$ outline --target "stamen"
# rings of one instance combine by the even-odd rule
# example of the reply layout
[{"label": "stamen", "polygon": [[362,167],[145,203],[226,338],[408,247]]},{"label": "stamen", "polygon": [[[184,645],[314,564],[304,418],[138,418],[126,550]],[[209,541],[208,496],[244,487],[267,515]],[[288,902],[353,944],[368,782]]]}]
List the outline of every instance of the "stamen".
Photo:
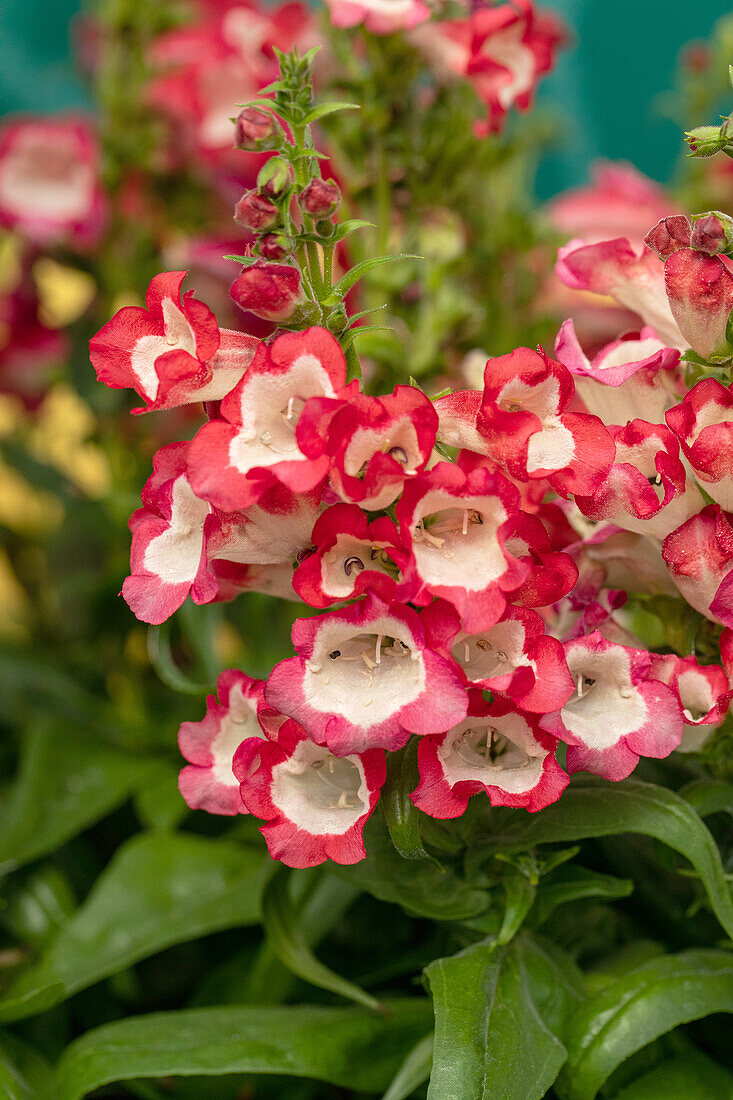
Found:
[{"label": "stamen", "polygon": [[470,647],[468,642],[464,641],[464,663],[468,663],[470,659]]},{"label": "stamen", "polygon": [[489,639],[481,638],[476,641],[476,648],[484,652],[490,651],[493,648],[491,644],[488,640]]},{"label": "stamen", "polygon": [[387,453],[398,461],[401,465],[406,465],[408,461],[408,456],[406,452],[402,447],[395,446],[390,448]]},{"label": "stamen", "polygon": [[468,528],[469,516],[468,509],[463,509],[462,532],[463,537],[467,534]]},{"label": "stamen", "polygon": [[337,660],[341,655],[341,651],[337,649],[329,653],[329,657],[333,660]]},{"label": "stamen", "polygon": [[289,398],[287,405],[286,419],[291,421],[293,414],[293,406],[296,399],[294,395]]},{"label": "stamen", "polygon": [[365,564],[358,556],[351,556],[344,561],[344,571],[347,576],[350,576],[355,569],[361,571],[365,569]]},{"label": "stamen", "polygon": [[270,431],[266,430],[260,434],[260,441],[263,445],[268,446],[270,445],[272,439],[272,435]]},{"label": "stamen", "polygon": [[381,665],[381,647],[384,634],[377,634],[376,650],[375,655],[376,665]]},{"label": "stamen", "polygon": [[361,652],[360,656],[369,670],[373,670],[376,666],[375,662],[371,658],[368,652],[365,650]]}]

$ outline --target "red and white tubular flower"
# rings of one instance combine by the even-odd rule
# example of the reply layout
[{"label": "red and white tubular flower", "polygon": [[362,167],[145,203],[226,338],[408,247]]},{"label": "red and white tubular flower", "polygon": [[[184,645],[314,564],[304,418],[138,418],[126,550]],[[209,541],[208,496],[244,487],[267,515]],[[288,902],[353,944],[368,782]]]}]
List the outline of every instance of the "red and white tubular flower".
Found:
[{"label": "red and white tubular flower", "polygon": [[682,734],[682,715],[672,690],[650,676],[651,657],[648,652],[616,644],[605,639],[598,631],[565,643],[565,655],[570,673],[576,684],[576,691],[565,706],[542,720],[541,727],[568,744],[567,767],[570,774],[583,769],[613,781],[625,779],[636,768],[640,755],[663,759],[679,745]]},{"label": "red and white tubular flower", "polygon": [[432,453],[438,426],[438,417],[431,401],[414,386],[397,386],[391,395],[372,397],[356,392],[333,414],[327,434],[323,430],[316,402],[303,417],[298,429],[298,441],[304,453],[319,461],[323,455],[329,455],[331,481],[336,491],[346,501],[359,504],[367,510],[379,510],[386,507],[398,497],[406,480],[423,470]]},{"label": "red and white tubular flower", "polygon": [[236,385],[251,362],[259,342],[253,337],[229,330],[220,330],[214,315],[205,304],[195,299],[191,290],[181,297],[181,287],[187,271],[163,272],[152,279],[146,295],[146,307],[124,307],[90,340],[90,358],[100,381],[112,388],[132,388],[144,399],[145,405],[132,411],[139,413],[155,409],[169,408],[194,402],[220,400]]},{"label": "red and white tubular flower", "polygon": [[666,413],[667,424],[679,441],[683,451],[697,478],[711,497],[726,511],[733,511],[733,391],[713,378],[706,378],[697,383],[685,396],[682,402]]},{"label": "red and white tubular flower", "polygon": [[352,27],[362,23],[372,33],[382,35],[410,29],[430,19],[431,14],[430,7],[421,0],[326,0],[332,24],[337,27]]},{"label": "red and white tubular flower", "polygon": [[703,666],[693,657],[681,657],[675,654],[656,655],[652,656],[651,675],[672,688],[678,700],[684,720],[682,740],[677,750],[684,753],[698,751],[725,718],[733,693],[724,670],[718,665]]},{"label": "red and white tubular flower", "polygon": [[574,377],[576,393],[590,413],[599,417],[607,424],[623,425],[638,417],[655,424],[663,422],[665,412],[672,408],[683,390],[679,351],[665,346],[651,327],[644,327],[640,332],[627,334],[607,345],[590,361],[583,351],[575,331],[573,320],[569,319],[561,326],[556,340],[555,349],[559,361],[565,365]]},{"label": "red and white tubular flower", "polygon": [[297,493],[278,482],[273,482],[263,493],[259,500],[244,511],[231,513],[213,512],[206,524],[206,548],[209,562],[223,561],[244,565],[286,565],[291,572],[299,558],[312,544],[311,532],[319,512],[321,495],[319,490]]},{"label": "red and white tubular flower", "polygon": [[303,331],[281,334],[268,346],[260,344],[251,365],[235,389],[221,403],[221,418],[203,425],[192,442],[189,457],[190,478],[196,492],[223,511],[231,512],[250,507],[276,479],[295,492],[310,491],[325,479],[328,469],[328,458],[309,459],[299,447],[295,432],[304,406],[313,397],[333,398],[345,385],[346,368],[344,355],[336,338],[323,328],[310,328]]},{"label": "red and white tubular flower", "polygon": [[180,728],[178,738],[180,752],[189,763],[179,774],[179,790],[190,809],[202,809],[210,813],[232,815],[246,812],[239,795],[239,784],[232,769],[234,755],[241,742],[248,738],[266,738],[257,716],[267,708],[264,699],[264,681],[253,679],[238,670],[226,670],[217,679],[217,697],[211,694],[207,699],[206,716],[199,722],[184,722]]},{"label": "red and white tubular flower", "polygon": [[92,246],[100,237],[105,218],[105,203],[99,176],[99,151],[96,137],[88,123],[80,119],[46,117],[9,122],[0,131],[0,225],[16,230],[42,248],[60,241],[67,241],[82,249]]},{"label": "red and white tubular flower", "polygon": [[298,655],[275,666],[267,683],[266,697],[271,707],[298,720],[313,740],[339,754],[360,752],[371,746],[396,750],[405,744],[410,733],[423,734],[443,732],[465,716],[467,704],[465,689],[451,662],[429,649],[419,614],[410,608],[396,603],[388,604],[371,594],[360,602],[322,616],[297,620],[291,636]]},{"label": "red and white tubular flower", "polygon": [[415,806],[430,816],[443,819],[459,817],[465,812],[470,796],[483,791],[487,794],[492,805],[519,807],[535,812],[558,800],[569,779],[554,757],[558,739],[541,730],[536,716],[519,712],[506,700],[496,700],[487,706],[480,691],[471,691],[468,717],[444,734],[423,738],[418,747],[419,784],[410,796]]},{"label": "red and white tubular flower", "polygon": [[568,671],[562,643],[545,633],[545,625],[540,615],[533,610],[509,606],[495,625],[481,632],[470,634],[465,631],[458,615],[443,602],[437,600],[425,612],[429,640],[439,652],[452,656],[469,685],[475,685],[509,697],[514,705],[526,711],[544,714],[561,708],[574,693],[575,685]]},{"label": "red and white tubular flower", "polygon": [[196,604],[208,603],[217,597],[217,581],[208,570],[204,536],[205,522],[211,510],[209,504],[194,493],[187,472],[188,442],[170,444],[158,450],[153,460],[154,471],[141,492],[143,507],[132,514],[129,525],[132,532],[131,574],[123,583],[122,594],[138,620],[153,624],[161,624],[181,606],[189,594]]},{"label": "red and white tubular flower", "polygon": [[664,262],[664,280],[670,308],[676,323],[686,343],[698,354],[706,359],[726,361],[733,357],[733,349],[726,338],[726,329],[729,315],[733,306],[733,266],[727,256],[715,256],[690,248],[691,235],[689,222],[682,216],[664,218],[645,238],[645,242]]},{"label": "red and white tubular flower", "polygon": [[528,578],[529,564],[516,560],[506,548],[508,522],[518,510],[518,491],[502,475],[482,466],[467,472],[454,463],[441,462],[408,483],[396,508],[396,516],[404,544],[411,547],[411,557],[404,570],[405,580],[412,590],[412,601],[422,605],[428,604],[433,596],[440,596],[455,607],[468,631],[482,630],[498,621],[506,605],[505,593],[514,590]]},{"label": "red and white tubular flower", "polygon": [[565,366],[549,358],[543,351],[520,348],[510,354],[489,360],[486,367],[483,400],[475,423],[485,442],[483,451],[518,480],[545,478],[559,495],[571,493],[590,494],[601,483],[614,458],[614,444],[602,421],[595,416],[566,412],[575,394],[573,378]]},{"label": "red and white tubular flower", "polygon": [[488,120],[477,128],[481,135],[501,130],[506,115],[512,107],[525,111],[531,107],[535,88],[541,76],[552,68],[557,49],[565,38],[565,28],[553,13],[537,10],[532,0],[513,0],[513,2],[475,9],[470,17],[471,41],[467,73],[477,93],[488,108]]},{"label": "red and white tubular flower", "polygon": [[707,618],[733,628],[733,515],[724,511],[716,504],[704,508],[667,537],[663,544],[662,555],[676,586],[689,604]]},{"label": "red and white tubular flower", "polygon": [[616,446],[616,458],[603,481],[592,496],[577,495],[575,499],[580,511],[593,520],[608,520],[620,527],[657,538],[661,540],[692,516],[703,506],[704,501],[693,480],[687,477],[684,465],[680,459],[677,441],[666,426],[648,423],[642,420],[633,420],[624,427],[610,427]]},{"label": "red and white tubular flower", "polygon": [[664,281],[664,272],[653,253],[644,247],[639,251],[624,237],[590,244],[577,239],[559,249],[556,272],[561,282],[574,289],[610,296],[622,306],[638,315],[644,323],[652,328],[666,347],[684,350],[689,346],[681,332],[670,308]]},{"label": "red and white tubular flower", "polygon": [[519,512],[509,518],[503,530],[505,552],[529,569],[526,578],[519,586],[507,594],[511,602],[522,607],[541,607],[559,601],[572,590],[578,578],[578,569],[571,556],[565,552],[552,549],[551,540],[541,519],[536,515]]},{"label": "red and white tubular flower", "polygon": [[271,856],[291,867],[302,868],[314,866],[328,859],[341,864],[352,864],[364,859],[363,828],[374,809],[386,777],[385,753],[379,749],[369,748],[362,752],[339,756],[312,742],[297,722],[288,719],[279,729],[276,740],[263,740],[256,737],[244,740],[235,754],[234,771],[240,783],[240,798],[248,811],[266,822],[260,829]]},{"label": "red and white tubular flower", "polygon": [[312,531],[312,542],[316,549],[302,559],[292,578],[293,588],[306,603],[319,608],[369,592],[374,592],[386,599],[396,596],[400,568],[404,566],[409,555],[400,541],[397,529],[388,517],[380,517],[370,523],[366,514],[356,505],[336,504],[326,510],[318,519]]}]

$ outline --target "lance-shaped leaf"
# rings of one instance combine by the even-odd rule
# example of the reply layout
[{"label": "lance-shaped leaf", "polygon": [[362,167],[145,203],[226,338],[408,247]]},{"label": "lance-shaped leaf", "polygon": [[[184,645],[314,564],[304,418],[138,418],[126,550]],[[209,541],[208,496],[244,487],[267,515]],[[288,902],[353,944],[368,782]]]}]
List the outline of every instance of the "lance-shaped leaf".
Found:
[{"label": "lance-shaped leaf", "polygon": [[51,1068],[42,1056],[24,1042],[14,1036],[0,1033],[0,1095],[6,1100],[54,1100],[53,1074]]},{"label": "lance-shaped leaf", "polygon": [[361,110],[360,104],[342,101],[333,101],[312,108],[302,120],[302,124],[309,125],[328,115],[345,110]]},{"label": "lance-shaped leaf", "polygon": [[670,1100],[677,1095],[685,1100],[722,1100],[733,1095],[733,1075],[699,1051],[692,1049],[683,1054],[663,1062],[615,1095],[614,1100]]},{"label": "lance-shaped leaf", "polygon": [[11,871],[55,849],[120,805],[159,768],[156,758],[137,756],[109,746],[94,738],[87,738],[70,731],[45,726],[31,729],[24,740],[19,770],[5,802],[0,808],[0,873]]},{"label": "lance-shaped leaf", "polygon": [[560,800],[536,815],[528,815],[518,811],[493,811],[494,828],[473,845],[468,859],[472,866],[499,851],[521,850],[543,843],[575,841],[583,838],[629,833],[640,833],[655,837],[684,855],[695,867],[705,887],[711,906],[722,926],[733,936],[733,904],[718,849],[710,832],[688,802],[664,788],[634,780],[610,783],[588,776],[576,776]]},{"label": "lance-shaped leaf", "polygon": [[219,839],[215,840],[180,834],[154,833],[134,836],[116,854],[78,911],[49,943],[39,960],[16,978],[0,1000],[0,1020],[20,1019],[41,1011],[92,984],[170,946],[225,928],[257,922],[266,859],[260,852]]},{"label": "lance-shaped leaf", "polygon": [[289,871],[280,865],[267,885],[262,898],[263,922],[270,945],[281,962],[294,974],[313,985],[337,994],[373,1010],[380,1010],[381,1006],[378,1000],[353,983],[342,977],[321,963],[312,952],[300,927],[288,890]]},{"label": "lance-shaped leaf", "polygon": [[388,1018],[361,1008],[328,1008],[306,1005],[290,1007],[271,1006],[217,1007],[142,1015],[108,1024],[86,1034],[71,1044],[60,1060],[57,1082],[58,1100],[78,1100],[103,1084],[143,1077],[205,1076],[240,1073],[273,1074],[307,1077],[360,1092],[383,1093],[407,1052],[430,1026],[432,1011],[427,998],[412,998],[387,1002]]},{"label": "lance-shaped leaf", "polygon": [[424,1082],[428,1080],[431,1071],[433,1056],[434,1036],[431,1031],[409,1051],[382,1100],[406,1100]]},{"label": "lance-shaped leaf", "polygon": [[710,950],[693,950],[655,958],[607,985],[578,1009],[570,1021],[566,1035],[568,1062],[555,1088],[563,1100],[593,1100],[612,1071],[633,1053],[676,1026],[718,1012],[733,1012],[733,957],[726,952]]},{"label": "lance-shaped leaf", "polygon": [[427,1100],[497,1100],[541,1100],[555,1079],[567,1055],[563,1044],[545,1023],[534,1000],[521,948],[513,943],[503,948],[487,941],[475,945],[450,958],[437,959],[425,969],[435,1004],[435,1048]]}]

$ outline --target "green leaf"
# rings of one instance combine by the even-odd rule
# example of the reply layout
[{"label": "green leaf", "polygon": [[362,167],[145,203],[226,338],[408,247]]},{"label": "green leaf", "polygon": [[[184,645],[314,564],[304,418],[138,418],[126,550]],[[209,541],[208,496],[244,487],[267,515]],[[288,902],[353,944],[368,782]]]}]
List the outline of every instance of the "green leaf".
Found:
[{"label": "green leaf", "polygon": [[733,1011],[733,956],[722,951],[691,950],[683,953],[655,958],[607,985],[578,1009],[569,1023],[566,1038],[569,1059],[555,1088],[562,1100],[593,1100],[605,1080],[629,1056],[674,1027],[713,1013]]},{"label": "green leaf", "polygon": [[428,1100],[537,1100],[544,1096],[558,1074],[566,1055],[564,1046],[545,1024],[533,999],[521,952],[513,943],[504,948],[483,941],[450,958],[437,959],[425,969],[435,1004],[435,1046]]},{"label": "green leaf", "polygon": [[382,900],[399,904],[407,913],[439,920],[463,920],[485,911],[489,903],[487,891],[475,889],[448,867],[442,872],[435,864],[425,861],[407,861],[401,858],[395,850],[384,822],[378,815],[373,815],[365,829],[366,859],[352,866],[334,867],[335,873]]},{"label": "green leaf", "polygon": [[715,813],[722,812],[733,814],[733,783],[710,779],[699,779],[690,782],[677,791],[678,795],[691,805],[697,814],[701,817],[705,817]]},{"label": "green leaf", "polygon": [[434,1035],[432,1031],[410,1050],[384,1095],[383,1100],[406,1100],[414,1091],[429,1078],[433,1061]]},{"label": "green leaf", "polygon": [[548,876],[542,878],[535,903],[531,913],[532,926],[539,927],[558,906],[581,899],[599,897],[609,901],[629,896],[633,891],[633,883],[629,880],[594,871],[575,865],[559,867]]},{"label": "green leaf", "polygon": [[261,257],[251,255],[249,256],[233,254],[228,254],[223,257],[224,259],[236,262],[245,266],[249,266],[259,261]]},{"label": "green leaf", "polygon": [[[421,814],[408,795],[418,785],[419,777],[417,766],[417,738],[413,738],[401,752],[389,754],[387,762],[387,777],[380,799],[391,839],[397,852],[406,860],[428,860],[432,859],[423,846],[420,830]],[[433,861],[442,870],[438,861]]]},{"label": "green leaf", "polygon": [[148,630],[148,653],[152,667],[161,681],[175,692],[196,696],[203,696],[214,688],[212,683],[198,683],[193,681],[177,667],[172,652],[170,630],[170,620],[159,626],[151,626]]},{"label": "green leaf", "polygon": [[218,839],[208,839],[182,834],[139,834],[122,846],[94,886],[86,901],[51,941],[37,962],[16,978],[0,1000],[0,1019],[13,1020],[32,1015],[164,948],[219,930],[258,921],[265,859],[259,852]]},{"label": "green leaf", "polygon": [[543,843],[574,841],[584,838],[629,833],[641,833],[657,838],[686,857],[698,871],[707,892],[712,909],[729,935],[733,935],[733,904],[718,850],[712,835],[688,803],[673,792],[654,785],[632,780],[612,784],[594,777],[578,775],[556,803],[544,809],[540,815],[528,815],[519,811],[494,812],[491,820],[496,823],[496,829],[472,847],[469,858],[470,866],[500,851],[522,850]]},{"label": "green leaf", "polygon": [[270,945],[281,962],[294,974],[313,985],[337,994],[373,1010],[381,1010],[380,1002],[356,985],[326,967],[312,953],[301,930],[293,908],[288,888],[289,872],[282,866],[277,868],[265,889],[262,899],[263,922]]},{"label": "green leaf", "polygon": [[330,102],[315,107],[303,118],[302,123],[305,125],[309,125],[328,115],[345,110],[361,110],[361,104],[346,102]]},{"label": "green leaf", "polygon": [[614,1096],[614,1100],[673,1100],[676,1096],[687,1100],[733,1100],[733,1075],[700,1051],[691,1050],[683,1055],[667,1060],[642,1076]]},{"label": "green leaf", "polygon": [[334,299],[334,304],[342,297],[362,278],[371,270],[389,263],[405,260],[422,260],[420,256],[412,254],[395,254],[386,256],[371,257],[356,264],[332,287],[332,295]]},{"label": "green leaf", "polygon": [[328,244],[336,243],[344,239],[352,233],[363,228],[376,228],[375,224],[361,219],[349,219],[336,226],[334,234],[328,240]]},{"label": "green leaf", "polygon": [[53,1100],[55,1093],[52,1070],[43,1058],[33,1049],[15,1036],[0,1033],[0,1094],[4,1100]]},{"label": "green leaf", "polygon": [[159,759],[144,758],[113,748],[94,738],[81,736],[69,730],[60,731],[45,725],[30,730],[24,740],[19,771],[0,810],[0,874],[8,872],[55,849],[124,802],[159,766]]},{"label": "green leaf", "polygon": [[502,924],[497,936],[497,943],[502,945],[510,942],[519,930],[535,900],[536,892],[536,885],[532,882],[525,869],[520,867],[515,869],[503,876],[501,883],[505,894],[505,910]]},{"label": "green leaf", "polygon": [[432,1010],[426,997],[387,1001],[388,1018],[360,1008],[329,1008],[305,1005],[294,1007],[267,1006],[223,1007],[173,1011],[139,1016],[104,1025],[74,1041],[61,1058],[58,1069],[58,1100],[78,1100],[103,1084],[140,1077],[205,1076],[233,1073],[277,1074],[310,1078],[360,1092],[382,1092],[389,1084],[407,1052],[431,1025]]}]

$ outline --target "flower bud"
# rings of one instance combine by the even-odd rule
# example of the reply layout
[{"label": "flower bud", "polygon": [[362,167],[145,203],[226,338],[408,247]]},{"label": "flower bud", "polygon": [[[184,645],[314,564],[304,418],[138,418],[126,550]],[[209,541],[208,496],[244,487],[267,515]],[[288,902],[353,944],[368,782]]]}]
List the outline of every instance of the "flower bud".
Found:
[{"label": "flower bud", "polygon": [[278,218],[278,209],[271,200],[256,191],[252,190],[245,193],[234,208],[234,219],[245,228],[255,231],[267,229],[274,225]]},{"label": "flower bud", "polygon": [[235,146],[248,151],[262,151],[277,148],[280,143],[282,134],[273,115],[254,107],[244,107],[240,112],[235,123]]},{"label": "flower bud", "polygon": [[666,261],[673,253],[681,249],[690,247],[690,223],[685,215],[672,215],[661,219],[647,234],[644,239],[645,245],[654,252],[661,259]]},{"label": "flower bud", "polygon": [[339,188],[333,180],[325,181],[319,177],[311,181],[299,195],[299,202],[304,212],[314,218],[319,219],[327,218],[334,213],[341,200],[341,193]]},{"label": "flower bud", "polygon": [[259,249],[260,253],[265,259],[272,260],[280,260],[292,254],[294,247],[294,243],[292,239],[283,233],[269,233],[260,239],[259,244]]},{"label": "flower bud", "polygon": [[693,219],[693,226],[690,245],[693,249],[713,255],[726,251],[733,245],[733,219],[727,215],[720,212],[709,212]]},{"label": "flower bud", "polygon": [[685,137],[692,157],[703,158],[710,157],[729,146],[729,138],[725,124],[720,127],[710,125],[700,126],[686,133]]},{"label": "flower bud", "polygon": [[265,319],[275,321],[285,321],[291,318],[297,307],[303,300],[300,269],[292,266],[259,261],[245,268],[231,286],[230,293],[236,304],[242,309]]},{"label": "flower bud", "polygon": [[293,180],[293,173],[290,165],[283,157],[273,157],[268,160],[259,171],[257,178],[257,189],[266,196],[275,197],[280,195],[291,187]]}]

